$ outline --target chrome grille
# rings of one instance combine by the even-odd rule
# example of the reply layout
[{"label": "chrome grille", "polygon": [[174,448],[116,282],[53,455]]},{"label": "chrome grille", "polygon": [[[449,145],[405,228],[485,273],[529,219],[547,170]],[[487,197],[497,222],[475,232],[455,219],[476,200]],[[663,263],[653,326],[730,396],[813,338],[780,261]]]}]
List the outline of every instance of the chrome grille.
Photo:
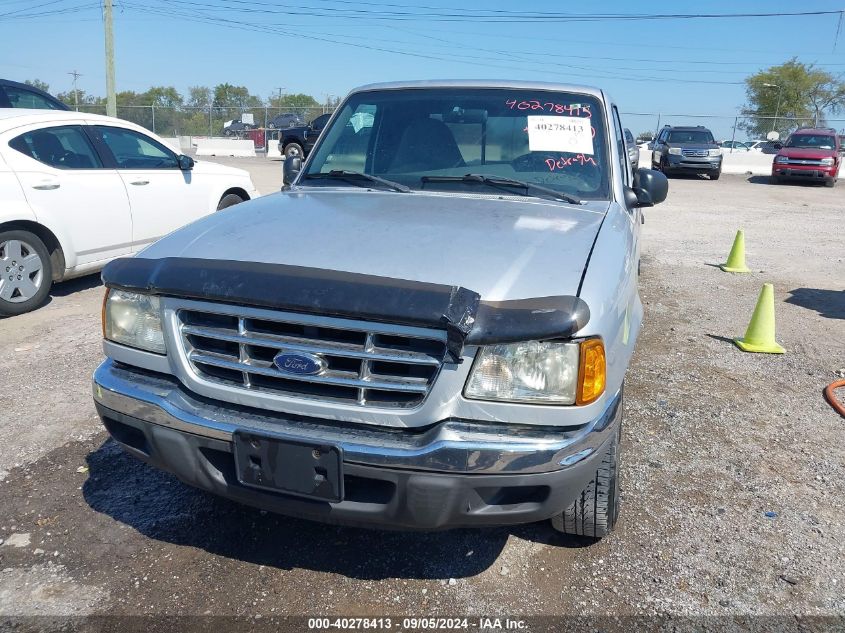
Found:
[{"label": "chrome grille", "polygon": [[[190,366],[200,378],[253,392],[344,402],[361,406],[396,407],[414,407],[425,399],[441,367],[446,349],[446,332],[307,315],[227,307],[216,313],[208,310],[180,309],[176,312],[181,341]],[[280,371],[274,363],[274,357],[281,352],[314,354],[325,360],[327,368],[315,375],[292,374]]]},{"label": "chrome grille", "polygon": [[784,165],[782,164],[791,165],[814,166],[823,166],[830,167],[833,165],[823,165],[820,159],[807,159],[791,158],[787,158],[785,163],[781,161],[776,163],[778,165]]},{"label": "chrome grille", "polygon": [[708,149],[682,149],[682,155],[686,157],[694,157],[699,158],[708,156]]}]

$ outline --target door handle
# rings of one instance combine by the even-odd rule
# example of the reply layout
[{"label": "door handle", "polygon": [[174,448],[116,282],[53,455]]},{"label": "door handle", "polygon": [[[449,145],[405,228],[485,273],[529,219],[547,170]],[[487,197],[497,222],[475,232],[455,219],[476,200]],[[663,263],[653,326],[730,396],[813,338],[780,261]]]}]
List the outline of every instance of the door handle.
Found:
[{"label": "door handle", "polygon": [[137,181],[132,181],[130,184],[138,186],[141,186],[149,184],[149,180],[139,180]]},{"label": "door handle", "polygon": [[60,183],[54,182],[46,182],[37,185],[33,185],[33,189],[40,190],[54,190],[60,188]]}]

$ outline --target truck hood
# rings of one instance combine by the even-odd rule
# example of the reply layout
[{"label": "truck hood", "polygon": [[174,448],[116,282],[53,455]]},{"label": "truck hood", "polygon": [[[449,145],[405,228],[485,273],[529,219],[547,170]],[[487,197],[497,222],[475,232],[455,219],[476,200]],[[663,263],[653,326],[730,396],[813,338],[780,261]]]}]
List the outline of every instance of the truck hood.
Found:
[{"label": "truck hood", "polygon": [[576,295],[586,262],[609,204],[605,201],[577,206],[535,198],[453,194],[374,192],[366,189],[335,188],[283,192],[235,206],[202,219],[163,238],[138,255],[147,258],[184,257],[286,264],[461,286],[479,293],[484,300],[495,301],[555,295]]}]

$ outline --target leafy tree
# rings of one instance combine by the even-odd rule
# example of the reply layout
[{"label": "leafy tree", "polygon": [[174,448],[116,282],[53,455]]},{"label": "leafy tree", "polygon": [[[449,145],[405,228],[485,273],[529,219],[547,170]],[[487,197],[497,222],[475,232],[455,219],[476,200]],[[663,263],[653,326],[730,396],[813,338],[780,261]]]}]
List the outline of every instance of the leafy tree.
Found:
[{"label": "leafy tree", "polygon": [[206,110],[211,103],[212,99],[211,89],[206,86],[193,86],[189,88],[189,94],[187,106],[193,108],[202,108]]},{"label": "leafy tree", "polygon": [[[71,106],[75,106],[77,103],[81,106],[87,106],[81,109],[85,111],[105,114],[105,98],[89,94],[81,89],[58,93],[56,97],[61,101]],[[103,106],[102,112],[98,107]]]},{"label": "leafy tree", "polygon": [[301,94],[290,94],[282,95],[281,99],[277,96],[269,97],[269,107],[273,110],[283,110],[287,111],[291,109],[302,108],[313,108],[321,105],[312,95]]},{"label": "leafy tree", "polygon": [[173,86],[153,86],[141,95],[143,100],[152,105],[169,108],[177,108],[182,106],[183,102],[183,97]]},{"label": "leafy tree", "polygon": [[[775,128],[783,137],[800,125],[824,125],[827,115],[837,113],[845,107],[845,83],[831,74],[812,65],[799,62],[794,58],[785,63],[765,69],[745,79],[748,104],[743,113],[753,117],[743,122],[740,126],[755,137],[763,136]],[[758,118],[778,116],[777,120]]]},{"label": "leafy tree", "polygon": [[652,141],[655,135],[654,130],[648,130],[641,133],[635,136],[635,140]]},{"label": "leafy tree", "polygon": [[25,80],[25,84],[32,86],[45,92],[49,92],[49,84],[36,78],[31,80],[29,79]]},{"label": "leafy tree", "polygon": [[250,94],[248,89],[243,86],[236,86],[227,83],[223,84],[218,84],[213,91],[213,103],[214,107],[223,108],[230,108],[244,110],[250,108],[260,107],[263,105],[260,98]]}]

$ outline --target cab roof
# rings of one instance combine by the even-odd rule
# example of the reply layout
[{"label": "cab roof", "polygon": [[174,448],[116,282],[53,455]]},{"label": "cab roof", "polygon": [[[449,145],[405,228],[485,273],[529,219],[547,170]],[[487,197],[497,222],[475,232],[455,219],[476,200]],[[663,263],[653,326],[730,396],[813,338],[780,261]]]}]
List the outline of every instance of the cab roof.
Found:
[{"label": "cab roof", "polygon": [[600,88],[574,84],[517,80],[480,80],[452,79],[450,80],[418,80],[367,84],[351,90],[350,94],[367,91],[384,90],[441,88],[490,88],[497,89],[506,88],[525,90],[538,90],[570,92],[592,95],[601,101],[607,97]]}]

